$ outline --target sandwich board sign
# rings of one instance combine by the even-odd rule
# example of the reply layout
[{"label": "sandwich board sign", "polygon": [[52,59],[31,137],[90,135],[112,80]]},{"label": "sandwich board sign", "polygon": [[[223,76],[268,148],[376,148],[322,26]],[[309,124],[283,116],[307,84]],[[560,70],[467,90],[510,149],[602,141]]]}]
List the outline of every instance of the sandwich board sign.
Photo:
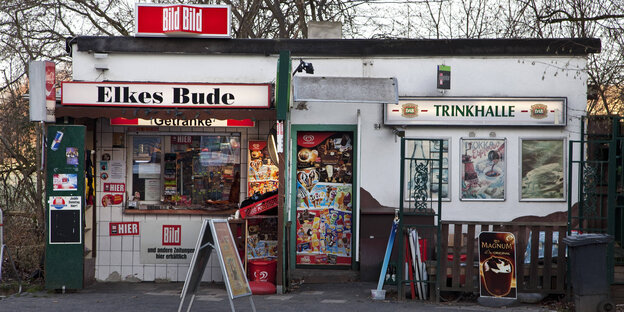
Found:
[{"label": "sandwich board sign", "polygon": [[479,251],[480,285],[480,296],[485,297],[492,297],[504,299],[517,299],[516,265],[515,242],[515,237],[512,233],[504,232],[481,232],[478,237]]},{"label": "sandwich board sign", "polygon": [[234,239],[231,233],[228,221],[224,219],[204,219],[196,245],[195,251],[192,257],[190,265],[181,294],[181,299],[178,312],[180,312],[184,304],[187,294],[192,294],[187,310],[190,311],[202,278],[204,272],[212,251],[216,250],[221,270],[228,294],[228,297],[232,311],[235,311],[233,301],[233,299],[249,296],[250,303],[253,311],[255,312],[255,306],[251,297],[252,293],[235,244]]}]

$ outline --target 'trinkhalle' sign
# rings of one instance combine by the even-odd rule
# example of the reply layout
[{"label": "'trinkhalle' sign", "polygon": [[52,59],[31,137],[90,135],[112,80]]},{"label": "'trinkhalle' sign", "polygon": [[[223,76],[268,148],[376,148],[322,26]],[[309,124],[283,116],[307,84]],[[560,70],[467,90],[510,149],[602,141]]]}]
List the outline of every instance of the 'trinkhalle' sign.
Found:
[{"label": "'trinkhalle' sign", "polygon": [[270,85],[266,84],[201,84],[179,83],[140,83],[118,82],[62,82],[62,105],[85,106],[147,107],[194,108],[270,108]]},{"label": "'trinkhalle' sign", "polygon": [[417,98],[401,98],[398,104],[385,104],[385,125],[438,125],[447,126],[451,125],[526,126],[566,126],[566,109],[567,99],[562,97],[518,98],[514,97],[502,98],[441,97],[419,97]]},{"label": "'trinkhalle' sign", "polygon": [[187,37],[210,38],[231,38],[231,10],[229,5],[173,5],[151,4],[140,3],[135,6],[135,36],[140,37]]}]

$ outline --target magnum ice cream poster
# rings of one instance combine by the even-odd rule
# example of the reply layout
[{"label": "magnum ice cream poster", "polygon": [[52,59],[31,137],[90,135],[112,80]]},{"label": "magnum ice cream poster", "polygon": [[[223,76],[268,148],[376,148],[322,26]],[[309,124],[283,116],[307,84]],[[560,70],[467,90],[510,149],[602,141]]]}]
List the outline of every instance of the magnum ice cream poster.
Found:
[{"label": "magnum ice cream poster", "polygon": [[521,144],[522,160],[521,176],[522,180],[521,195],[521,199],[547,199],[560,200],[564,199],[564,140],[528,140],[524,139]]},{"label": "magnum ice cream poster", "polygon": [[350,265],[352,256],[352,226],[353,192],[352,180],[353,156],[353,147],[352,132],[299,132],[297,136],[296,171],[297,194],[296,199],[297,212],[296,217],[296,263],[314,265]]},{"label": "magnum ice cream poster", "polygon": [[505,139],[462,139],[461,144],[461,200],[505,200],[506,163],[506,157],[505,153],[506,149]]},{"label": "magnum ice cream poster", "polygon": [[481,232],[478,239],[479,251],[480,292],[480,296],[489,297],[507,298],[514,299],[517,297],[517,291],[515,253],[515,237],[512,233],[502,232]]}]

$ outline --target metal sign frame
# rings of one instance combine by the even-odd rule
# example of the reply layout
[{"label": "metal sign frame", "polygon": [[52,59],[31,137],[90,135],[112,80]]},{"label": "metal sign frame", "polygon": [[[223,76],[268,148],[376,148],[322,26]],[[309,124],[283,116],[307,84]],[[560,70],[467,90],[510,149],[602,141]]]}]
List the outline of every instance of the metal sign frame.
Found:
[{"label": "metal sign frame", "polygon": [[[248,296],[253,311],[256,311],[254,303],[252,299],[252,293],[238,252],[227,220],[223,219],[204,219],[199,234],[195,249],[180,297],[181,297],[178,312],[182,310],[187,294],[192,294],[187,310],[190,311],[211,253],[214,248],[217,252],[218,258],[226,287],[231,308],[233,312],[235,311],[233,299]],[[236,274],[244,280],[244,285],[243,293],[234,294],[232,284],[229,273]],[[227,234],[222,233],[216,229],[224,224],[227,226]],[[223,248],[230,248],[227,263],[224,259],[224,251],[229,252]],[[234,254],[236,259],[233,259],[231,254]],[[231,272],[234,270],[240,270],[237,272]],[[232,247],[235,252],[231,252]],[[210,226],[210,230],[206,229]]]},{"label": "metal sign frame", "polygon": [[567,97],[405,97],[399,99],[398,105],[392,104],[384,104],[384,125],[429,125],[458,126],[463,125],[474,126],[478,125],[497,126],[537,126],[564,127],[567,123]]}]

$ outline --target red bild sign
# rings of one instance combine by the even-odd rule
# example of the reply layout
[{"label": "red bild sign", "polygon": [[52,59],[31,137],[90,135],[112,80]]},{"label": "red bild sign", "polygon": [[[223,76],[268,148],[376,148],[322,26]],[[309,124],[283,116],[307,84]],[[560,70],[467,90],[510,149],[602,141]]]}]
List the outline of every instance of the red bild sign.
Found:
[{"label": "red bild sign", "polygon": [[135,14],[135,36],[145,36],[149,37],[158,36],[177,36],[192,37],[215,38],[231,38],[231,16],[230,7],[226,5],[165,5],[140,3],[136,5]]},{"label": "red bild sign", "polygon": [[181,225],[163,225],[162,232],[162,245],[166,245],[164,246],[171,245],[181,245]]}]

